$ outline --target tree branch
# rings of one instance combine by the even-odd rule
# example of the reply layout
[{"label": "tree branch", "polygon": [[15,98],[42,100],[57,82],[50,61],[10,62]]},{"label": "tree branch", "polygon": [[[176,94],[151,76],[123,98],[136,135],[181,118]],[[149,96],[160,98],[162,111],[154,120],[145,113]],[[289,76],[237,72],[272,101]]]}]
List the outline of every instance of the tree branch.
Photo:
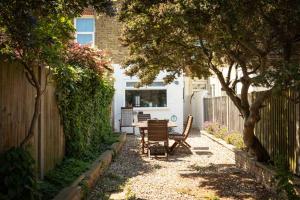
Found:
[{"label": "tree branch", "polygon": [[237,40],[241,45],[242,46],[251,52],[255,55],[256,55],[260,57],[262,57],[266,55],[267,53],[263,51],[250,42],[242,39],[240,38],[237,39]]},{"label": "tree branch", "polygon": [[273,88],[270,89],[266,91],[261,92],[259,96],[257,97],[256,98],[252,104],[250,108],[250,111],[257,110],[261,108],[262,107],[263,107],[262,105],[265,100],[270,97],[273,91]]},{"label": "tree branch", "polygon": [[29,83],[34,87],[35,87],[35,85],[31,77],[30,78],[30,74],[26,69],[25,71],[25,75]]},{"label": "tree branch", "polygon": [[48,79],[50,75],[51,71],[51,67],[49,65],[49,68],[46,74],[45,79],[45,83],[44,87],[41,92],[42,94],[43,95],[47,88],[48,83]]},{"label": "tree branch", "polygon": [[233,82],[232,81],[231,87],[234,91],[235,89],[235,88],[237,84],[237,83],[241,82],[241,79],[237,79],[239,78],[237,76]]},{"label": "tree branch", "polygon": [[231,64],[229,66],[227,75],[226,80],[226,84],[229,85],[230,83],[231,78],[231,74],[232,68],[234,64],[234,62],[231,62]]},{"label": "tree branch", "polygon": [[205,46],[202,40],[200,40],[201,45],[203,52],[207,57],[209,67],[217,76],[221,84],[223,89],[229,97],[233,102],[241,114],[243,115],[242,108],[241,100],[237,95],[233,89],[228,86],[222,73],[212,62],[212,55],[213,55]]},{"label": "tree branch", "polygon": [[36,91],[35,103],[33,116],[31,120],[29,128],[26,136],[19,146],[24,147],[30,140],[34,135],[34,130],[36,126],[37,121],[40,114],[40,107],[41,95],[42,95],[39,81],[34,72],[34,71],[25,61],[21,60],[21,64],[24,66],[28,73],[27,77],[28,81],[34,83],[31,85],[33,85]]},{"label": "tree branch", "polygon": [[257,72],[257,71],[261,66],[262,65],[259,65],[255,67],[252,71],[246,73],[249,75],[254,74]]}]

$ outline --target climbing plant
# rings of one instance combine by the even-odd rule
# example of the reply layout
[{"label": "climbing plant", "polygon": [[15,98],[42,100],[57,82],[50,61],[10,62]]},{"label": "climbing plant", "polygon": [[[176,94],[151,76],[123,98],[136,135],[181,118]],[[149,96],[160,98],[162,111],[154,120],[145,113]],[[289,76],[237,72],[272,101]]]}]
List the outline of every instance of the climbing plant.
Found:
[{"label": "climbing plant", "polygon": [[94,49],[84,46],[80,46],[72,43],[66,56],[66,65],[55,69],[54,76],[57,83],[57,98],[64,125],[64,131],[66,138],[66,148],[68,156],[77,157],[86,156],[89,151],[94,151],[101,148],[101,143],[105,141],[110,135],[112,131],[110,124],[110,106],[114,92],[113,86],[108,76],[103,75],[103,68],[109,69],[108,66],[109,61],[106,57],[104,52],[100,50]]}]

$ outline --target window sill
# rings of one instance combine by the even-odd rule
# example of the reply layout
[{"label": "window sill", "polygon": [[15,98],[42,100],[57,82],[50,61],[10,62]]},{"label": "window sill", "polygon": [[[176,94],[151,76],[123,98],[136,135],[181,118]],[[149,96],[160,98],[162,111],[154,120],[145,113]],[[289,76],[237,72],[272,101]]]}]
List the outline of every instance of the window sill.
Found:
[{"label": "window sill", "polygon": [[136,111],[153,110],[169,110],[169,108],[167,107],[134,107],[133,110]]}]

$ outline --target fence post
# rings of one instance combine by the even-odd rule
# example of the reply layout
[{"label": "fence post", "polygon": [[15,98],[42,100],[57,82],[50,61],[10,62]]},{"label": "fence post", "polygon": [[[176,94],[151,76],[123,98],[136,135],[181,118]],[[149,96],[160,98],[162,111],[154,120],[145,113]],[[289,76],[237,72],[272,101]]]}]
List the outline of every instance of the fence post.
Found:
[{"label": "fence post", "polygon": [[[47,92],[48,91],[44,91],[44,93],[41,97],[40,109],[40,113],[38,123],[38,132],[37,130],[38,138],[38,149],[37,147],[38,155],[38,164],[39,178],[42,180],[44,177],[44,140],[45,122],[45,110],[44,112],[45,105],[44,107],[45,96]],[[46,83],[46,76],[45,78],[46,73],[46,69],[42,68],[44,67],[39,67],[39,81],[42,88],[44,88]]]},{"label": "fence post", "polygon": [[228,131],[229,129],[229,100],[227,94],[225,99],[226,101],[226,124]]},{"label": "fence post", "polygon": [[300,104],[298,104],[300,103],[296,104],[296,117],[295,115],[296,119],[295,118],[296,126],[296,131],[295,129],[296,135],[296,147],[295,151],[296,157],[296,174],[300,175],[300,160],[299,156],[300,150],[300,137],[299,139],[300,135]]},{"label": "fence post", "polygon": [[212,121],[215,122],[215,115],[214,117],[215,113],[214,102],[214,97],[211,98],[212,106]]}]

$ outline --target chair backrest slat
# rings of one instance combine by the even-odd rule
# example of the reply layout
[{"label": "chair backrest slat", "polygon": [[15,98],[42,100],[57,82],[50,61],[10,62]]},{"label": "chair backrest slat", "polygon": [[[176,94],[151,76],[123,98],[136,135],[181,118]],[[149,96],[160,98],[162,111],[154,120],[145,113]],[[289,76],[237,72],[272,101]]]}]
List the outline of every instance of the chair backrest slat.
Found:
[{"label": "chair backrest slat", "polygon": [[183,133],[184,137],[187,138],[191,130],[192,125],[193,121],[193,117],[190,115],[189,114],[187,121],[187,125],[186,123],[185,129]]},{"label": "chair backrest slat", "polygon": [[144,121],[150,120],[151,119],[151,115],[149,114],[138,114],[138,116],[137,117],[139,122]]},{"label": "chair backrest slat", "polygon": [[133,113],[133,108],[131,107],[122,107],[121,110],[121,125],[124,126],[132,126],[133,120],[134,119],[133,116],[134,118]]},{"label": "chair backrest slat", "polygon": [[151,141],[167,141],[168,139],[168,120],[148,120],[148,140]]}]

